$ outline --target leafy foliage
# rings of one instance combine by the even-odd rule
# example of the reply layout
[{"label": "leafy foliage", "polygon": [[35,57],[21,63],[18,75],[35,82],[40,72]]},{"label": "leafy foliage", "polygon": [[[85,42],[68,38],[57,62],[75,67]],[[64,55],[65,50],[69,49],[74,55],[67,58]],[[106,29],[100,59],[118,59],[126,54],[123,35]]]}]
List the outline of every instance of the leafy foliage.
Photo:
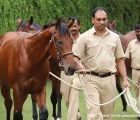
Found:
[{"label": "leafy foliage", "polygon": [[117,30],[124,34],[128,31],[133,30],[135,25],[140,22],[140,7],[139,0],[111,0],[106,0],[108,1],[102,0],[69,0],[65,1],[61,0],[21,0],[23,1],[15,0],[0,0],[0,29],[0,34],[2,34],[9,31],[15,31],[17,27],[17,19],[18,17],[22,19],[23,20],[29,20],[31,15],[33,16],[35,22],[37,22],[41,24],[42,25],[46,23],[48,21],[52,20],[54,21],[61,17],[66,17],[67,19],[71,16],[76,16],[80,18],[81,20],[81,32],[83,32],[87,30],[93,26],[91,22],[91,14],[93,9],[98,6],[102,6],[106,8],[108,11],[108,19],[113,20],[117,20]]}]

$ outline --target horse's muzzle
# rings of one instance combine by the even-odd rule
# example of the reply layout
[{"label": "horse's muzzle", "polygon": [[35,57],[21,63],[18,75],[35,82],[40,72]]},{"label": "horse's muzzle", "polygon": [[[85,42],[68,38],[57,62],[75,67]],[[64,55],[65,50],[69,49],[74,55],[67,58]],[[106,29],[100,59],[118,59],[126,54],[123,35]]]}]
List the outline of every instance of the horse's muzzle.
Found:
[{"label": "horse's muzzle", "polygon": [[74,74],[75,70],[75,68],[69,67],[68,70],[67,75],[71,76],[72,75]]}]

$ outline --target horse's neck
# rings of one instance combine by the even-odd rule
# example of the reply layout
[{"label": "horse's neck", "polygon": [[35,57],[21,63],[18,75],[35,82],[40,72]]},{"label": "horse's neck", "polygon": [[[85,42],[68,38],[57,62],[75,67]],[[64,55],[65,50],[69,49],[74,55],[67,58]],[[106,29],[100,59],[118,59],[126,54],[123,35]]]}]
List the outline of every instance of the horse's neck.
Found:
[{"label": "horse's neck", "polygon": [[23,46],[22,44],[22,48],[25,48],[27,56],[29,57],[27,58],[31,60],[32,59],[39,61],[44,60],[48,58],[50,54],[49,51],[49,40],[50,40],[52,35],[51,34],[49,31],[42,31],[44,32],[40,32],[35,34],[31,36],[26,38],[24,41]]}]

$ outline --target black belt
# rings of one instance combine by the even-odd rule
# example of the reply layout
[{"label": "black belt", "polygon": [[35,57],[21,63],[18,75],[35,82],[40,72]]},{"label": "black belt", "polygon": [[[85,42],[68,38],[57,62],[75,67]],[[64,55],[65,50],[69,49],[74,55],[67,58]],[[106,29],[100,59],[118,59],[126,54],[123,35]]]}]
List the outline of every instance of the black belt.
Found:
[{"label": "black belt", "polygon": [[140,69],[136,69],[136,70],[140,70]]},{"label": "black belt", "polygon": [[113,75],[115,73],[110,73],[110,72],[102,74],[101,74],[94,72],[87,72],[85,73],[89,74],[101,77],[104,78],[102,77],[107,77]]}]

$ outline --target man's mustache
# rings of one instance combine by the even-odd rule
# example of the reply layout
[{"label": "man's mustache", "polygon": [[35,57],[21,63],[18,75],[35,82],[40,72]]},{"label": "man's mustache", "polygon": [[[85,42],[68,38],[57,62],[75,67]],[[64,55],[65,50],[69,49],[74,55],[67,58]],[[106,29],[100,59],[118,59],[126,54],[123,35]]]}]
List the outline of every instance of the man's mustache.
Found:
[{"label": "man's mustache", "polygon": [[73,31],[77,31],[75,30],[70,30]]}]

